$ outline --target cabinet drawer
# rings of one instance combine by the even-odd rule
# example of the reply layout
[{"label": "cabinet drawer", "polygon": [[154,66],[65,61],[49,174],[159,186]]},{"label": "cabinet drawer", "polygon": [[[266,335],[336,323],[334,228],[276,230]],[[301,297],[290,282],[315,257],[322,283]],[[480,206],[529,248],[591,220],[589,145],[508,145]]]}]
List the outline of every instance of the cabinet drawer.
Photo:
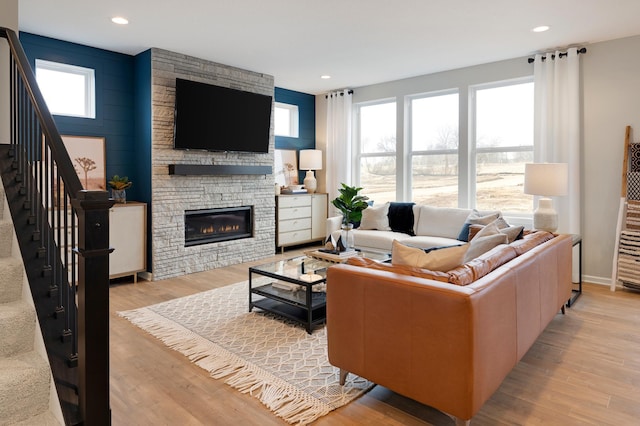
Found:
[{"label": "cabinet drawer", "polygon": [[302,242],[307,241],[311,239],[311,229],[306,229],[306,230],[278,233],[278,245],[281,246],[290,244],[294,244],[298,242]]},{"label": "cabinet drawer", "polygon": [[311,196],[301,196],[288,195],[284,196],[279,196],[278,201],[278,206],[281,208],[295,207],[304,206],[311,206]]},{"label": "cabinet drawer", "polygon": [[311,218],[311,206],[306,207],[300,207],[284,208],[280,208],[278,212],[278,221],[302,218]]},{"label": "cabinet drawer", "polygon": [[281,221],[278,228],[280,233],[302,230],[311,228],[311,218],[302,218],[298,219],[286,220]]}]

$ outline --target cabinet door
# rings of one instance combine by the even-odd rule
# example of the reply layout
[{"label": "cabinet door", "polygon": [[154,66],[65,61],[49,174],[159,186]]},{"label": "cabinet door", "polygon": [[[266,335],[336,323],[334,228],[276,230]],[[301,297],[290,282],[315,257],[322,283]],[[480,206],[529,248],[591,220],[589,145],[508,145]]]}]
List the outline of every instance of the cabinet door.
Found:
[{"label": "cabinet door", "polygon": [[109,235],[110,241],[110,245],[115,250],[110,254],[109,273],[111,278],[132,274],[146,269],[146,204],[142,203],[129,203],[125,204],[115,205],[110,210]]},{"label": "cabinet door", "polygon": [[313,194],[312,199],[312,239],[319,239],[325,237],[326,229],[327,210],[328,206],[327,201],[327,194]]}]

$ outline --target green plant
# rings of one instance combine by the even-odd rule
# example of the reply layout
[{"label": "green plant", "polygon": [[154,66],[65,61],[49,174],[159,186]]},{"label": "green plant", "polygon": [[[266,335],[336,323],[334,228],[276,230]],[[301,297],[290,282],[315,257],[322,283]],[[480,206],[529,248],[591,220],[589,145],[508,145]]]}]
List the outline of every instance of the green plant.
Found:
[{"label": "green plant", "polygon": [[126,176],[121,177],[117,175],[114,175],[108,182],[109,186],[113,189],[118,190],[122,190],[131,187],[132,183],[133,182],[129,181],[128,177]]},{"label": "green plant", "polygon": [[351,223],[356,224],[360,222],[362,218],[362,211],[368,207],[367,199],[370,199],[366,196],[360,195],[357,193],[364,188],[358,187],[353,187],[342,183],[342,188],[339,189],[340,195],[331,202],[336,208],[342,212],[343,216],[343,223],[347,224]]}]

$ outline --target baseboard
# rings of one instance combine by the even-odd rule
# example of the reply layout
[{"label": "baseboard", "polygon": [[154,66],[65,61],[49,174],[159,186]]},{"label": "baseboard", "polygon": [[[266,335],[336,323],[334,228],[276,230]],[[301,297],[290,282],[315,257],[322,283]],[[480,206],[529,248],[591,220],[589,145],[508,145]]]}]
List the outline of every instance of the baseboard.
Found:
[{"label": "baseboard", "polygon": [[583,282],[591,283],[594,284],[610,286],[611,282],[611,277],[603,277],[593,276],[583,275]]},{"label": "baseboard", "polygon": [[138,277],[144,280],[149,281],[153,281],[153,275],[151,272],[145,271],[143,272],[138,272]]}]

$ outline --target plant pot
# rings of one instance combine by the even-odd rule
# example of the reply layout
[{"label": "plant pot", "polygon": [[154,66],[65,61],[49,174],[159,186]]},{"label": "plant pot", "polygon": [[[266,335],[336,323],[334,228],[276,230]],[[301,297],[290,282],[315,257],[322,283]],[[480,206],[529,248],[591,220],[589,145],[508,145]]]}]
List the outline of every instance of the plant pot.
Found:
[{"label": "plant pot", "polygon": [[115,189],[111,189],[113,200],[117,203],[126,203],[126,190],[124,189],[119,190]]}]

